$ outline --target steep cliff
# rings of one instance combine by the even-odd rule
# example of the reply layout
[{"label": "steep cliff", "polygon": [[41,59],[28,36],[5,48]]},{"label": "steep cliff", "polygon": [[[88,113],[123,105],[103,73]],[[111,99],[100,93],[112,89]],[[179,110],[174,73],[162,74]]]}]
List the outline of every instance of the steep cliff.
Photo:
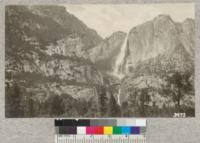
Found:
[{"label": "steep cliff", "polygon": [[194,65],[195,43],[195,24],[193,19],[187,19],[181,23],[174,22],[168,15],[160,15],[149,21],[134,27],[127,33],[116,31],[109,37],[102,39],[95,30],[89,28],[81,21],[73,15],[69,13],[65,7],[59,6],[6,6],[6,27],[5,31],[6,37],[5,46],[6,90],[6,116],[9,117],[55,117],[61,116],[74,117],[92,117],[137,116],[141,117],[152,116],[172,116],[177,112],[183,112],[190,116],[194,116]]},{"label": "steep cliff", "polygon": [[[40,110],[39,105],[37,107],[36,104],[43,103],[42,106],[46,103],[50,104],[50,100],[55,96],[62,99],[66,106],[72,103],[65,103],[64,97],[71,98],[75,100],[81,99],[87,102],[96,95],[96,86],[100,86],[103,84],[103,80],[102,76],[91,61],[89,60],[88,51],[91,47],[93,47],[103,39],[93,30],[89,28],[74,16],[65,11],[65,8],[60,6],[40,6],[27,7],[23,6],[16,7],[14,6],[8,6],[6,9],[6,74],[6,88],[7,98],[11,97],[15,89],[19,89],[24,111],[30,105],[29,101],[34,101],[34,111]],[[45,113],[38,113],[38,116],[45,116]],[[74,104],[79,104],[80,102],[74,100]],[[49,108],[53,108],[53,101],[52,104]],[[26,111],[24,116],[27,116]],[[51,114],[47,112],[46,114]]]},{"label": "steep cliff", "polygon": [[[180,110],[185,110],[189,116],[194,114],[194,110],[189,110],[194,108],[194,50],[195,46],[194,37],[195,34],[194,27],[195,29],[194,20],[190,19],[186,19],[183,23],[176,23],[168,16],[164,15],[160,15],[152,20],[145,23],[141,25],[135,27],[130,31],[128,40],[127,45],[127,50],[123,65],[124,69],[124,74],[125,76],[120,85],[120,99],[121,103],[126,103],[133,108],[138,108],[135,106],[141,106],[141,108],[131,112],[136,114],[145,116],[150,112],[154,113],[155,110],[156,109],[157,111],[164,108],[171,108],[172,111],[175,106],[176,110],[175,112],[180,112]],[[149,111],[145,110],[144,112],[143,108],[149,108]],[[174,114],[170,110],[168,114],[172,115]],[[137,112],[141,109],[140,113]],[[155,108],[152,110],[152,106]],[[190,111],[192,112],[187,112],[186,110]],[[159,113],[155,113],[156,115]]]},{"label": "steep cliff", "polygon": [[194,56],[194,52],[195,42],[194,43],[195,29],[194,20],[190,19],[186,19],[183,23],[177,23],[173,21],[170,17],[171,16],[163,15],[159,15],[159,16],[155,18],[151,21],[149,21],[141,25],[134,27],[129,33],[127,48],[127,55],[124,64],[125,69],[125,73],[129,73],[138,63],[149,59],[157,57],[158,55],[162,55],[166,57],[168,55],[169,57],[171,53],[175,52],[176,48],[181,46],[185,52],[189,54],[188,56],[193,60]]},{"label": "steep cliff", "polygon": [[120,53],[120,49],[123,42],[125,38],[126,34],[126,33],[118,31],[119,32],[114,32],[111,36],[106,38],[99,44],[91,49],[89,53],[90,53],[90,57],[92,62],[94,63],[97,68],[103,72],[112,72],[114,69],[115,62],[118,54]]}]

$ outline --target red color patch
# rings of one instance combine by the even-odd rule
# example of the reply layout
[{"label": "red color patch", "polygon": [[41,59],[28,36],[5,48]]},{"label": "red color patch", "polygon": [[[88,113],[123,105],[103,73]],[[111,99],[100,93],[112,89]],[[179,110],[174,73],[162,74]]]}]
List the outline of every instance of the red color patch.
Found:
[{"label": "red color patch", "polygon": [[94,127],[94,134],[103,134],[103,127],[97,126],[99,127]]}]

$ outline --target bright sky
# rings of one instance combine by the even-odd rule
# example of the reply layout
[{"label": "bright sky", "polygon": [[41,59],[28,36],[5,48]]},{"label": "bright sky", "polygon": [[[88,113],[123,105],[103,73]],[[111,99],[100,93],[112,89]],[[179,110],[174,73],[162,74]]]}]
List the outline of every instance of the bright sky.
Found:
[{"label": "bright sky", "polygon": [[195,18],[195,4],[193,3],[184,3],[180,4],[142,4],[110,5],[102,5],[98,4],[94,5],[95,4],[85,5],[66,5],[66,7],[67,11],[73,14],[86,24],[89,27],[96,30],[98,34],[102,36],[104,38],[110,36],[113,32],[120,31],[128,32],[133,27],[152,19],[160,14],[165,14],[170,15],[173,20],[177,22],[181,22],[187,18]]}]

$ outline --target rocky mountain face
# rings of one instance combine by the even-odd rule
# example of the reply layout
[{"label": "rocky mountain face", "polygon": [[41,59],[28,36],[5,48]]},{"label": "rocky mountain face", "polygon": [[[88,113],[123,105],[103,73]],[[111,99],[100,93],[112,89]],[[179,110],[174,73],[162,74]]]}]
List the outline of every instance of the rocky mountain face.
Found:
[{"label": "rocky mountain face", "polygon": [[[133,28],[130,32],[128,37],[126,57],[123,64],[125,77],[121,82],[121,87],[120,101],[125,103],[129,105],[133,103],[129,100],[139,101],[139,99],[135,99],[143,97],[142,102],[143,103],[135,102],[131,106],[135,107],[139,104],[143,104],[143,107],[147,108],[151,108],[153,106],[159,109],[176,107],[177,105],[179,109],[181,105],[182,106],[194,109],[194,50],[195,44],[194,40],[195,30],[194,20],[190,19],[186,19],[183,23],[176,23],[168,16],[164,15],[160,15],[151,21],[149,21],[139,26]],[[145,111],[141,109],[144,114],[142,115],[145,116],[150,112],[154,113],[153,109],[149,111]],[[194,110],[191,114],[187,112],[188,116],[194,114]],[[171,116],[174,114],[171,112],[167,111]],[[186,112],[186,109],[182,109],[182,112]],[[136,115],[139,108],[137,111],[133,111]],[[172,92],[166,92],[172,89]],[[182,89],[187,87],[187,90]]]},{"label": "rocky mountain face", "polygon": [[168,57],[178,49],[176,48],[182,47],[185,54],[190,54],[186,57],[190,56],[191,60],[194,58],[195,37],[195,29],[194,20],[190,19],[186,19],[183,23],[177,23],[173,21],[170,17],[171,16],[163,15],[159,15],[159,16],[155,18],[151,21],[149,21],[141,25],[135,27],[131,29],[128,36],[127,53],[126,58],[124,64],[125,69],[126,67],[125,73],[127,73],[131,72],[131,69],[135,67],[138,63],[152,58],[156,58],[158,55],[162,55],[166,57]]},{"label": "rocky mountain face", "polygon": [[97,68],[103,72],[112,72],[114,69],[115,62],[118,54],[120,53],[120,49],[123,42],[125,38],[126,34],[126,33],[119,31],[114,33],[109,37],[108,37],[105,39],[100,43],[96,46],[94,47],[89,51],[91,60],[96,66]]},{"label": "rocky mountain face", "polygon": [[[119,32],[115,32],[109,37],[103,39],[93,30],[89,28],[81,21],[73,15],[69,13],[65,7],[59,6],[8,6],[6,9],[6,44],[5,56],[6,60],[6,117],[52,117],[56,116],[79,117],[93,117],[136,116],[140,117],[157,116],[171,116],[176,112],[183,112],[190,116],[194,116],[194,70],[195,24],[193,19],[187,19],[181,23],[174,22],[168,15],[161,15],[145,23],[132,28],[129,33]],[[124,78],[119,78],[118,73]]]},{"label": "rocky mountain face", "polygon": [[[180,23],[174,22],[169,15],[160,15],[149,21],[145,22],[145,23],[132,28],[126,35],[126,33],[116,32],[108,38],[104,40],[97,46],[91,49],[90,56],[96,67],[109,75],[104,75],[106,78],[109,85],[114,89],[113,93],[116,101],[120,104],[122,108],[131,108],[127,113],[122,113],[122,115],[129,116],[133,115],[140,116],[150,116],[166,116],[160,110],[164,108],[171,109],[171,111],[166,111],[168,116],[173,116],[174,112],[180,112],[180,110],[184,110],[191,117],[194,113],[194,68],[195,34],[195,23],[193,19],[187,19]],[[173,90],[177,89],[180,94],[165,92],[170,90],[169,84]],[[183,90],[184,86],[189,87],[187,90]],[[182,107],[185,109],[177,109]],[[175,77],[181,77],[178,79]],[[184,93],[180,93],[181,90]],[[148,107],[149,111],[146,110]]]},{"label": "rocky mountain face", "polygon": [[29,8],[32,12],[33,14],[42,16],[43,17],[48,17],[55,21],[56,22],[64,28],[66,32],[68,32],[72,34],[76,33],[82,40],[84,44],[84,48],[88,49],[96,45],[102,40],[101,36],[99,36],[95,30],[91,29],[88,27],[81,21],[76,17],[68,12],[67,13],[67,8],[59,6],[37,6],[35,7],[33,6]]},{"label": "rocky mountain face", "polygon": [[[29,111],[24,111],[28,109],[39,112],[39,110],[44,111],[48,109],[44,106],[50,106],[49,109],[54,108],[56,101],[60,103],[60,100],[56,100],[55,103],[51,101],[54,96],[61,99],[65,105],[64,107],[74,104],[82,104],[77,100],[82,99],[86,102],[97,95],[95,87],[103,85],[103,79],[101,75],[94,65],[89,59],[88,55],[88,51],[97,44],[101,42],[102,38],[93,30],[89,28],[74,16],[67,12],[66,12],[64,7],[56,6],[38,6],[29,7],[21,6],[17,7],[13,6],[8,6],[6,9],[6,85],[8,100],[7,98],[8,106],[7,110],[13,103],[8,99],[15,95],[16,90],[20,91],[20,95],[23,105],[24,116],[28,116]],[[34,113],[38,116],[45,116],[45,113]],[[69,98],[76,100],[70,103]],[[29,108],[30,104],[29,102],[31,102],[32,107]],[[64,102],[66,97],[68,102]],[[39,107],[39,102],[43,107]],[[8,114],[7,116],[13,116]],[[74,114],[79,115],[80,113]]]},{"label": "rocky mountain face", "polygon": [[122,65],[124,74],[131,73],[133,68],[139,63],[145,61],[149,59],[155,58],[160,55],[167,57],[172,53],[179,47],[183,47],[184,52],[193,60],[194,56],[195,38],[195,23],[193,19],[187,19],[181,23],[174,22],[169,15],[160,15],[152,20],[138,26],[134,27],[130,30],[128,34],[121,32],[115,32],[109,37],[105,39],[99,44],[95,47],[90,50],[90,57],[93,62],[101,69],[105,71],[110,72],[114,70],[117,58],[118,58],[121,47],[125,39],[126,35],[128,36],[127,41],[125,54],[124,59]]}]

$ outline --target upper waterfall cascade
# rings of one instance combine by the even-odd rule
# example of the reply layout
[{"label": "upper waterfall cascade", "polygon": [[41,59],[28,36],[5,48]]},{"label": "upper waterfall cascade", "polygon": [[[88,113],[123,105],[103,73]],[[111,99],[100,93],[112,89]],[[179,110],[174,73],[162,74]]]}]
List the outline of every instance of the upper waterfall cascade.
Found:
[{"label": "upper waterfall cascade", "polygon": [[126,54],[127,44],[128,38],[128,34],[127,34],[122,45],[120,49],[120,52],[116,59],[115,65],[114,68],[114,75],[121,79],[124,77],[123,67],[124,61]]}]

